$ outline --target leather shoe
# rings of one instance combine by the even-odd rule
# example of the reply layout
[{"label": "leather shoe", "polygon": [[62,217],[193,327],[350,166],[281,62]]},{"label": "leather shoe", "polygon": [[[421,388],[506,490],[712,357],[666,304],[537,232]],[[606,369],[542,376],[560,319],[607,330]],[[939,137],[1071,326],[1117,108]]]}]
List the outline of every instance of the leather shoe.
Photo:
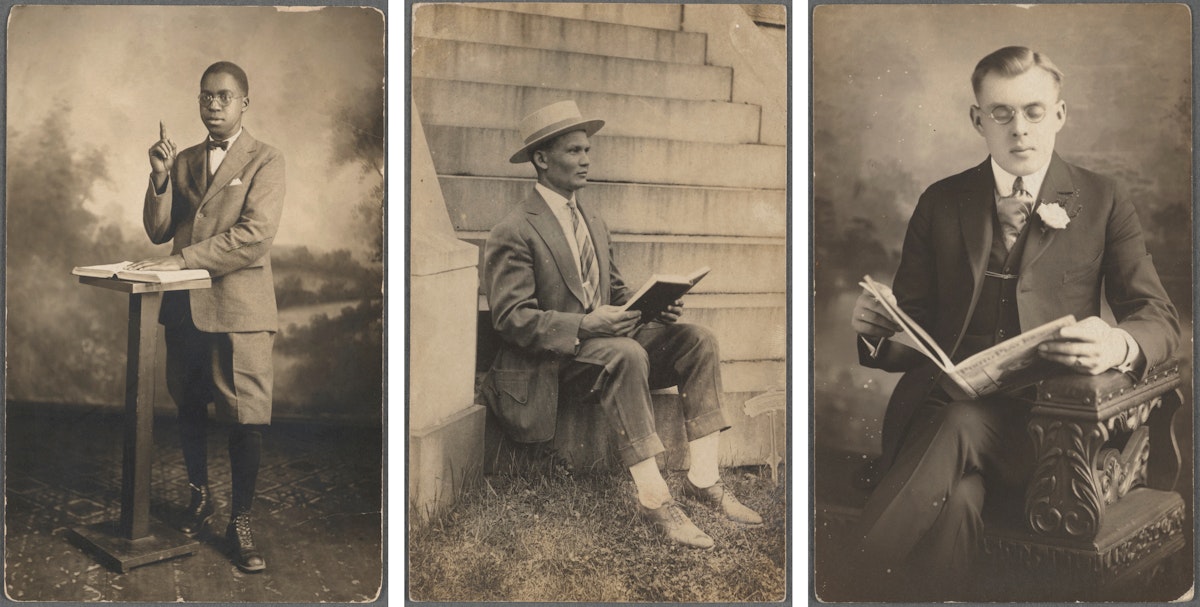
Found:
[{"label": "leather shoe", "polygon": [[689,479],[685,479],[684,488],[684,494],[691,498],[724,514],[729,520],[746,525],[761,525],[763,521],[760,515],[744,505],[730,492],[725,489],[723,482],[719,480],[713,486],[705,488],[697,488]]},{"label": "leather shoe", "polygon": [[181,532],[190,537],[194,537],[203,532],[215,514],[215,506],[208,485],[200,486],[191,485],[191,499],[179,527]]},{"label": "leather shoe", "polygon": [[235,563],[240,570],[247,573],[261,572],[266,568],[264,559],[254,543],[252,535],[250,514],[248,512],[236,515],[231,519],[226,531],[226,537],[232,548]]},{"label": "leather shoe", "polygon": [[666,538],[685,546],[703,549],[711,549],[714,544],[713,539],[695,526],[675,501],[671,500],[657,509],[650,509],[638,503],[639,514],[642,519],[651,525]]}]

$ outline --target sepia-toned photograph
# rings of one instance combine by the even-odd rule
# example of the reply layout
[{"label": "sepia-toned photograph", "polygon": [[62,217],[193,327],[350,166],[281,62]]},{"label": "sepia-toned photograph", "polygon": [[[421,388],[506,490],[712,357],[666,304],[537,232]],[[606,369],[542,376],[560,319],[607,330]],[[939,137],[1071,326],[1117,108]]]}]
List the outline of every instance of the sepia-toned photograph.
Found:
[{"label": "sepia-toned photograph", "polygon": [[1193,494],[1193,115],[1192,14],[1185,4],[958,5],[819,5],[812,12],[812,223],[813,279],[812,578],[814,598],[826,602],[1158,602],[1194,599]]},{"label": "sepia-toned photograph", "polygon": [[802,532],[790,518],[789,337],[788,4],[412,3],[410,37],[408,286],[407,597],[413,601],[630,602],[779,602],[791,596],[789,534]]},{"label": "sepia-toned photograph", "polygon": [[380,2],[371,6],[308,7],[188,6],[16,6],[7,13],[5,215],[6,366],[4,416],[4,595],[10,601],[181,603],[299,603],[376,601],[384,591],[384,410],[383,305],[386,18]]}]

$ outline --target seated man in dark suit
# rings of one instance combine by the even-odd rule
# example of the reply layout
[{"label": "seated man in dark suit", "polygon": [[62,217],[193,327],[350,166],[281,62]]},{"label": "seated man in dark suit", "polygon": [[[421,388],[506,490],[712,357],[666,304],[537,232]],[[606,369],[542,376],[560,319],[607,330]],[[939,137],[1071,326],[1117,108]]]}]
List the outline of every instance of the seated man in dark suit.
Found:
[{"label": "seated man in dark suit", "polygon": [[[971,78],[977,103],[969,110],[973,126],[984,138],[991,157],[983,163],[932,185],[920,198],[908,227],[893,288],[896,303],[924,327],[956,363],[1016,334],[1069,314],[1084,320],[1061,330],[1059,338],[1040,346],[1041,355],[1075,372],[1095,375],[1114,368],[1140,376],[1170,356],[1179,341],[1179,322],[1146,249],[1135,207],[1108,178],[1070,164],[1054,153],[1055,138],[1066,121],[1066,105],[1060,96],[1062,73],[1047,57],[1024,47],[1005,47],[980,60]],[[1010,396],[992,396],[973,401],[952,400],[940,386],[938,368],[913,350],[888,340],[898,329],[875,299],[864,291],[852,312],[862,365],[905,373],[891,397],[884,423],[884,475],[865,506],[862,523],[863,558],[881,573],[880,583],[893,589],[916,583],[933,585],[937,598],[955,598],[953,584],[962,580],[981,536],[984,496],[997,489],[1022,494],[1033,467],[1033,447],[1025,429],[1028,407]],[[1113,327],[1099,317],[1101,287],[1118,323]]]},{"label": "seated man in dark suit", "polygon": [[588,183],[590,137],[605,124],[600,120],[584,120],[573,101],[560,101],[531,114],[520,123],[525,145],[510,158],[511,163],[531,162],[538,178],[525,201],[519,203],[493,228],[486,243],[484,281],[494,326],[503,343],[481,388],[482,397],[514,440],[527,443],[550,441],[554,436],[559,395],[596,398],[611,428],[622,463],[630,469],[637,489],[640,514],[670,540],[692,547],[712,548],[713,540],[693,524],[673,499],[654,458],[665,449],[655,430],[650,389],[677,385],[681,394],[691,465],[684,487],[686,493],[740,524],[761,525],[761,517],[738,501],[721,483],[718,471],[718,433],[729,427],[721,408],[720,358],[715,337],[704,327],[676,322],[683,311],[681,300],[652,322],[639,324],[640,313],[620,310],[631,294],[616,267],[608,229],[595,208],[578,199],[577,192]]}]

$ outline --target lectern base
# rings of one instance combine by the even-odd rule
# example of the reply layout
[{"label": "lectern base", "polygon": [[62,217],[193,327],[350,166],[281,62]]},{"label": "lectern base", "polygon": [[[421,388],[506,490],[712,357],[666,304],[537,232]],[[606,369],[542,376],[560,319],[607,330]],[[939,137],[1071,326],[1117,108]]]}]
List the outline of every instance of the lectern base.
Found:
[{"label": "lectern base", "polygon": [[151,520],[148,536],[133,541],[122,536],[116,521],[104,522],[70,529],[68,535],[71,540],[82,548],[93,553],[101,563],[123,573],[136,567],[195,553],[200,543],[157,521]]}]

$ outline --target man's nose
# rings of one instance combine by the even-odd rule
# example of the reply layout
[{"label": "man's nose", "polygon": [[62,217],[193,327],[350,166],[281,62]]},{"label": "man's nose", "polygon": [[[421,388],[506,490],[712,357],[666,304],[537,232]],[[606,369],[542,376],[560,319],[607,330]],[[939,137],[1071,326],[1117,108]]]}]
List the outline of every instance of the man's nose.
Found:
[{"label": "man's nose", "polygon": [[1017,112],[1010,123],[1010,129],[1014,137],[1017,137],[1028,134],[1029,127],[1030,123],[1023,113]]},{"label": "man's nose", "polygon": [[587,152],[582,152],[580,159],[580,166],[586,167],[590,165],[590,160],[589,156]]}]

